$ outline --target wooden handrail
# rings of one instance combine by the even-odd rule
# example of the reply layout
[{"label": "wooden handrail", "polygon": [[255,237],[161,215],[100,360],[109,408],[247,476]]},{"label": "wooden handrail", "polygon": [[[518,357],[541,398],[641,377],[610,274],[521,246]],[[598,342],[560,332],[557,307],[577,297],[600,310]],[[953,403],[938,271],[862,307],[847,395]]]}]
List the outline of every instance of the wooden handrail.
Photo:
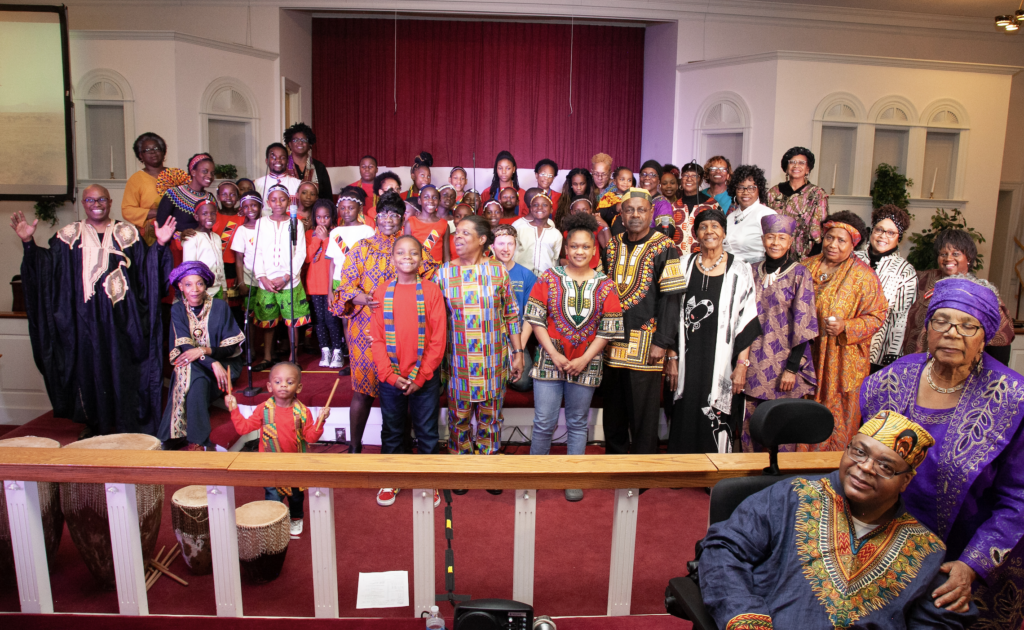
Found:
[{"label": "wooden handrail", "polygon": [[[287,486],[345,488],[403,487],[408,488],[527,488],[542,489],[581,488],[709,487],[724,478],[759,475],[768,463],[768,454],[532,456],[494,457],[447,455],[384,455],[235,453],[8,448],[0,448],[0,479],[67,482],[168,484],[172,485]],[[826,473],[837,468],[842,454],[838,453],[782,453],[779,459],[783,473]]]}]

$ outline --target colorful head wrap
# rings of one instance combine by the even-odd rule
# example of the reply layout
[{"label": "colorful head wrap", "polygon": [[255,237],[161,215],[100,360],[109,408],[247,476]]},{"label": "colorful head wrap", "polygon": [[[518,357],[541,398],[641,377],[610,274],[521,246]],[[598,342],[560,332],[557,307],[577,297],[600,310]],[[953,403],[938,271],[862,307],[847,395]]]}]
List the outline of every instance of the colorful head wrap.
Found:
[{"label": "colorful head wrap", "polygon": [[762,217],[761,221],[762,233],[766,234],[777,233],[787,234],[791,236],[794,234],[797,223],[792,217],[780,214],[770,214]]},{"label": "colorful head wrap", "polygon": [[999,329],[1001,322],[1001,315],[999,298],[993,290],[966,277],[952,277],[939,280],[935,285],[925,318],[929,321],[938,309],[949,308],[958,310],[977,318],[984,330],[986,343],[990,342]]},{"label": "colorful head wrap", "polygon": [[547,192],[542,190],[535,193],[531,199],[531,204],[533,199],[538,197],[542,197],[546,199],[553,204],[551,198]]},{"label": "colorful head wrap", "polygon": [[158,195],[162,195],[168,190],[175,187],[187,184],[191,179],[190,174],[186,171],[176,168],[167,168],[156,177],[157,183],[156,188]]},{"label": "colorful head wrap", "polygon": [[858,245],[862,238],[861,233],[853,226],[847,223],[836,221],[828,221],[822,226],[826,231],[835,228],[840,228],[845,230],[850,234],[854,248]]},{"label": "colorful head wrap", "polygon": [[619,202],[624,202],[628,199],[637,197],[645,199],[650,203],[652,200],[652,196],[646,189],[635,187],[631,187],[629,190],[621,194]]},{"label": "colorful head wrap", "polygon": [[886,210],[884,206],[876,213],[875,220],[876,218],[875,224],[885,219],[890,219],[895,224],[898,234],[898,240],[901,241],[905,231],[909,226],[904,223],[905,216],[902,217],[893,212]]},{"label": "colorful head wrap", "polygon": [[207,160],[212,162],[214,161],[211,155],[207,153],[199,153],[192,157],[189,161],[187,166],[187,170],[191,171],[197,164]]},{"label": "colorful head wrap", "polygon": [[936,443],[927,430],[902,415],[892,411],[881,411],[861,426],[859,433],[873,438],[894,451],[913,469],[917,468],[925,458],[930,447]]},{"label": "colorful head wrap", "polygon": [[214,284],[215,278],[213,273],[205,263],[198,261],[188,261],[180,264],[172,270],[168,278],[169,282],[172,286],[176,286],[179,281],[188,276],[197,275],[201,277],[208,286]]}]

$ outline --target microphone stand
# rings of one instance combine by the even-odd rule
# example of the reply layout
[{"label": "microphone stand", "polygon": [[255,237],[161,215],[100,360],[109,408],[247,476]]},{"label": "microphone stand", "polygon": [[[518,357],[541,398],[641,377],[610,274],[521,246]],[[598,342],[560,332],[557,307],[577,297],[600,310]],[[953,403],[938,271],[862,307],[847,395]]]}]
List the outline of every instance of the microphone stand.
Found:
[{"label": "microphone stand", "polygon": [[[263,390],[253,386],[252,377],[252,340],[250,335],[251,327],[250,317],[251,309],[251,300],[255,287],[248,287],[248,291],[246,300],[245,315],[246,354],[247,372],[247,387],[241,391],[242,395],[250,398],[259,394]],[[257,218],[256,237],[252,259],[251,275],[258,287],[258,280],[255,276],[255,261],[258,250],[259,232],[259,226],[258,221],[262,219],[262,206],[261,209],[261,217]],[[265,173],[264,184],[264,190],[266,190],[266,175]],[[245,282],[244,274],[241,282]],[[269,172],[269,164],[266,171]]]},{"label": "microphone stand", "polygon": [[294,312],[294,282],[293,261],[297,238],[297,220],[296,215],[290,213],[290,234],[289,261],[290,305],[292,326],[290,327],[289,336],[291,343],[291,361],[297,364],[298,342],[296,322]]}]

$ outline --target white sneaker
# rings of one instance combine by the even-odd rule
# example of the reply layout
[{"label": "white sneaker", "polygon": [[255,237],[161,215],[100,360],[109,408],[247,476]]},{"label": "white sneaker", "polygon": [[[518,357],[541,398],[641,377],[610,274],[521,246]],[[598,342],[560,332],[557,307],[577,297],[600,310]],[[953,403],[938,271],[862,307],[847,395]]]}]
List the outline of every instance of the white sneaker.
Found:
[{"label": "white sneaker", "polygon": [[292,519],[290,523],[290,536],[298,536],[302,534],[303,530],[303,519]]},{"label": "white sneaker", "polygon": [[321,350],[322,352],[321,359],[319,363],[319,367],[329,367],[331,364],[331,349],[326,347]]},{"label": "white sneaker", "polygon": [[[336,369],[340,368],[344,366],[342,351],[339,349],[335,349],[337,350],[333,350],[333,354],[330,358],[329,367]],[[325,353],[328,349],[324,349]],[[324,356],[327,357],[326,353]]]},{"label": "white sneaker", "polygon": [[378,492],[376,498],[378,505],[385,507],[393,505],[395,502],[397,494],[400,492],[400,489],[382,488]]}]

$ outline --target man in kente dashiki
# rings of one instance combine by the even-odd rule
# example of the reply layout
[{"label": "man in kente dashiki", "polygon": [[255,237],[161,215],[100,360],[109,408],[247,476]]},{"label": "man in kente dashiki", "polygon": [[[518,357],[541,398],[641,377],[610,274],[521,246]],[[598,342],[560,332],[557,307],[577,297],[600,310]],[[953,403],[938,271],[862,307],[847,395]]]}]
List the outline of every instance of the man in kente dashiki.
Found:
[{"label": "man in kente dashiki", "polygon": [[978,615],[973,604],[962,614],[935,605],[932,594],[947,578],[940,570],[946,549],[939,537],[908,513],[900,496],[935,441],[923,427],[894,412],[881,412],[864,424],[848,445],[838,470],[826,476],[784,479],[746,499],[727,520],[712,525],[704,541],[699,567],[701,592],[708,610],[722,630],[798,629],[811,630],[839,628],[910,629],[966,628]]}]

